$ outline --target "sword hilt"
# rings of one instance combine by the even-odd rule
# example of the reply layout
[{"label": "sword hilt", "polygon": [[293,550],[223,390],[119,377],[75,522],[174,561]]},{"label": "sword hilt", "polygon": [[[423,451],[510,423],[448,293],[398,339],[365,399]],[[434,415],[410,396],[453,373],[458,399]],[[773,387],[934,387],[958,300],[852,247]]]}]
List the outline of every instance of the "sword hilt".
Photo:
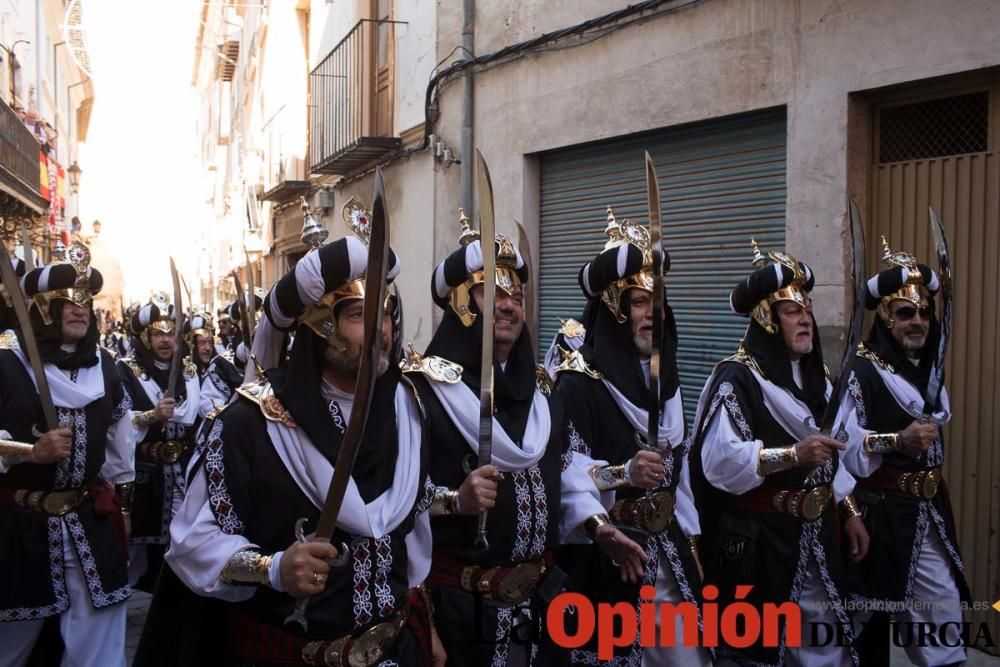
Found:
[{"label": "sword hilt", "polygon": [[[284,626],[298,625],[300,630],[304,633],[308,632],[309,624],[305,614],[312,596],[306,596],[297,599],[293,612],[284,619]],[[349,548],[345,543],[341,543],[337,557],[333,559],[326,559],[331,568],[344,566],[349,561],[351,552]],[[305,526],[309,520],[303,517],[297,520],[294,529],[296,540],[301,543],[306,543],[310,541],[305,532]]]},{"label": "sword hilt", "polygon": [[489,547],[489,543],[486,535],[487,531],[486,527],[487,525],[488,510],[482,510],[478,516],[478,520],[477,535],[474,544],[476,547],[486,551]]}]

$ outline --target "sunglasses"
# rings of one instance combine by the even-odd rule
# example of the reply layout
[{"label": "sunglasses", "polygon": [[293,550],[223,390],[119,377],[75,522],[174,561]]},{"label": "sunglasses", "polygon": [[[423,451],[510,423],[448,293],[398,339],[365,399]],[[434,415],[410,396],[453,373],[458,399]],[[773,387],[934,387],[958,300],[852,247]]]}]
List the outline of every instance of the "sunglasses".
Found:
[{"label": "sunglasses", "polygon": [[896,319],[906,321],[913,319],[919,313],[922,320],[929,321],[931,318],[933,312],[930,306],[923,306],[918,309],[912,306],[904,306],[895,311],[894,316]]}]

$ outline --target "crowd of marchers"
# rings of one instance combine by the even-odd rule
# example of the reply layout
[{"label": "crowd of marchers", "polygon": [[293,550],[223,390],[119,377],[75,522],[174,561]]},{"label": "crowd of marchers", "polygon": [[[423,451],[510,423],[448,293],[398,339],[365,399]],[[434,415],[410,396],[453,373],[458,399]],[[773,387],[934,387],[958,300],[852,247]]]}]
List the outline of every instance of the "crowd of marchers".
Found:
[{"label": "crowd of marchers", "polygon": [[[463,219],[457,248],[435,267],[403,266],[390,246],[380,175],[370,210],[356,217],[353,234],[327,242],[322,233],[309,235],[310,251],[268,289],[237,285],[238,300],[215,314],[184,306],[179,294],[161,293],[125,312],[120,328],[100,334],[92,302],[103,281],[85,246],[75,243],[46,267],[4,258],[0,340],[0,664],[124,665],[127,600],[136,588],[153,594],[134,665],[524,666],[533,665],[888,665],[889,622],[960,623],[968,593],[945,481],[943,429],[951,415],[942,367],[950,320],[948,277],[883,241],[884,270],[869,278],[856,295],[876,316],[864,336],[848,334],[845,361],[824,359],[810,295],[818,276],[786,251],[753,249],[752,271],[733,287],[729,305],[749,323],[732,356],[718,361],[699,396],[681,396],[677,324],[669,299],[669,245],[653,230],[605,212],[606,245],[576,272],[586,306],[563,323],[541,364],[525,323],[526,299],[538,291],[522,248],[493,229],[492,210],[480,210],[480,232]],[[812,623],[825,623],[847,641],[811,644],[809,638],[710,648],[649,640],[617,647],[612,661],[598,660],[595,639],[571,647],[555,643],[545,629],[547,603],[564,590],[636,610],[641,602],[701,604],[708,583],[720,608],[736,599],[759,607],[793,601],[801,610],[804,636]],[[441,320],[423,353],[405,345],[397,281],[428,282]],[[966,649],[942,644],[906,647],[916,665],[960,665]],[[569,607],[562,630],[571,637],[580,620]],[[656,635],[685,636],[682,618]]]}]

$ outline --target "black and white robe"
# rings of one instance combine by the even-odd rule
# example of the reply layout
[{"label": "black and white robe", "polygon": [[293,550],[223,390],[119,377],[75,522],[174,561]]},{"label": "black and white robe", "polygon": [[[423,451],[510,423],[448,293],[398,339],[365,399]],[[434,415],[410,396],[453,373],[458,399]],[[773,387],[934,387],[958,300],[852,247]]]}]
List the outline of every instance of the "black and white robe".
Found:
[{"label": "black and white robe", "polygon": [[[847,424],[851,435],[850,446],[844,458],[846,467],[860,480],[854,494],[861,507],[871,540],[868,554],[859,567],[862,580],[861,600],[864,609],[904,614],[907,620],[934,623],[938,626],[962,621],[961,602],[970,600],[946,483],[942,478],[936,497],[926,500],[895,490],[866,485],[866,480],[884,465],[901,472],[917,472],[941,467],[944,462],[943,426],[951,419],[948,391],[942,388],[940,401],[942,408],[932,416],[939,424],[937,438],[926,452],[913,456],[897,451],[869,455],[862,444],[869,433],[897,433],[922,416],[924,397],[915,385],[870,349],[856,357],[845,400],[851,411]],[[943,664],[965,660],[965,652],[960,646],[925,647],[923,659]]]},{"label": "black and white robe", "polygon": [[[241,393],[211,424],[191,464],[191,483],[171,529],[171,545],[165,558],[179,578],[194,592],[235,603],[227,608],[231,620],[247,616],[281,629],[296,600],[280,590],[280,554],[295,541],[294,529],[297,519],[307,518],[307,532],[314,529],[332,477],[336,452],[321,452],[302,428],[266,419],[257,403]],[[346,544],[351,557],[342,570],[332,570],[324,592],[312,597],[308,610],[309,638],[330,639],[359,632],[386,619],[406,601],[410,588],[423,582],[430,567],[430,526],[426,511],[433,497],[424,466],[422,425],[415,397],[404,383],[397,384],[394,393],[395,441],[379,444],[388,450],[356,466],[331,540],[335,545]],[[271,588],[224,584],[218,577],[233,554],[251,545],[274,556]],[[342,435],[348,422],[353,398],[327,388],[324,399],[335,429]],[[399,641],[380,664],[419,664],[413,639]],[[239,626],[230,623],[230,641],[250,641],[239,636]]]},{"label": "black and white robe", "polygon": [[[65,575],[64,539],[71,540],[84,572],[93,608],[101,608],[124,602],[131,594],[126,575],[126,554],[115,514],[97,515],[93,500],[85,500],[77,509],[58,518],[12,505],[0,505],[0,622],[44,619],[64,612],[69,605]],[[52,490],[79,489],[99,480],[111,485],[128,482],[134,478],[133,444],[127,418],[132,405],[114,369],[114,360],[106,351],[95,349],[99,364],[66,372],[49,363],[44,366],[61,425],[71,425],[73,436],[70,457],[46,466],[28,463],[9,465],[0,461],[0,486],[9,489]],[[12,332],[0,334],[0,426],[14,441],[35,442],[45,422],[32,371]]]},{"label": "black and white robe", "polygon": [[[686,439],[681,391],[678,387],[674,395],[664,400],[658,439],[660,449],[671,448],[672,456],[666,460],[666,475],[659,488],[675,494],[675,519],[664,532],[653,535],[639,535],[637,530],[625,528],[627,534],[643,546],[649,559],[646,564],[644,580],[635,585],[621,582],[618,569],[595,544],[570,544],[562,547],[560,560],[571,574],[571,588],[595,601],[639,603],[639,587],[644,584],[656,585],[669,572],[680,594],[669,602],[700,604],[700,580],[687,538],[700,535],[699,521],[691,490],[687,458],[689,443]],[[639,449],[636,439],[637,432],[645,441],[648,434],[648,411],[635,405],[605,378],[598,379],[581,372],[561,371],[555,392],[561,398],[567,414],[566,445],[571,450],[613,465],[626,464]],[[644,653],[637,639],[633,645],[618,650],[610,663],[598,662],[595,642],[571,652],[572,664],[641,665]],[[610,493],[612,501],[643,496],[646,490],[624,486]]]},{"label": "black and white robe", "polygon": [[[486,531],[489,548],[484,551],[474,546],[478,517],[459,515],[439,516],[432,520],[435,554],[443,553],[464,563],[487,567],[537,560],[592,515],[606,512],[588,474],[590,458],[561,448],[562,409],[557,398],[548,397],[536,387],[522,436],[514,440],[503,427],[509,417],[500,405],[494,415],[492,462],[504,474],[498,483],[496,504],[488,513]],[[478,466],[479,396],[463,381],[448,383],[418,373],[410,374],[425,410],[430,449],[430,470],[434,486],[458,490],[470,470]],[[438,629],[451,665],[506,665],[513,649],[511,631],[528,604],[508,605],[486,601],[476,610],[472,594],[458,588],[435,586],[432,590]],[[540,644],[533,641],[528,648],[528,661],[550,659],[539,655]],[[481,624],[475,621],[481,611]]]},{"label": "black and white robe", "polygon": [[190,441],[195,431],[199,405],[199,382],[197,373],[192,365],[186,363],[183,368],[185,384],[185,400],[177,405],[173,416],[167,422],[157,422],[147,427],[135,426],[131,419],[136,413],[152,410],[162,398],[164,389],[132,360],[120,360],[117,365],[122,382],[132,401],[132,411],[129,421],[134,431],[133,436],[136,449],[136,486],[132,517],[132,532],[129,542],[134,545],[166,545],[168,541],[168,527],[184,490],[184,467],[187,461],[183,458],[175,463],[165,463],[146,457],[137,451],[141,445],[169,440]]},{"label": "black and white robe", "polygon": [[[806,521],[782,512],[757,512],[746,509],[739,496],[766,483],[790,490],[832,484],[834,502],[838,502],[852,491],[854,480],[835,454],[826,466],[810,469],[795,467],[763,477],[758,474],[760,448],[787,448],[806,436],[815,421],[809,409],[788,391],[767,379],[756,369],[735,359],[718,364],[701,394],[696,419],[698,426],[692,457],[692,481],[696,491],[703,532],[702,552],[706,583],[719,587],[719,608],[735,599],[736,586],[749,584],[754,587],[745,600],[761,610],[763,604],[790,601],[803,605],[803,628],[812,620],[835,624],[849,641],[853,634],[846,603],[848,595],[833,503],[814,521]],[[779,648],[764,647],[759,643],[743,650],[721,645],[717,654],[745,665],[782,665],[789,650],[796,651],[796,659],[804,665],[839,664],[849,659],[846,648],[833,645],[821,648],[804,645],[797,649],[787,649],[783,630]],[[847,439],[842,410],[833,431],[843,441]],[[804,605],[823,610],[821,615],[811,615]],[[850,659],[857,660],[851,649]]]}]

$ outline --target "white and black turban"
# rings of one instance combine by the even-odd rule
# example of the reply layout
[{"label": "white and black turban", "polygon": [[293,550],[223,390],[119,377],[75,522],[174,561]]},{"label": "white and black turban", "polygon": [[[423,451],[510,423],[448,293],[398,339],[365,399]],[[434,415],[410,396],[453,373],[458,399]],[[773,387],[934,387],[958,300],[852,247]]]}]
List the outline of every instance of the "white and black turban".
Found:
[{"label": "white and black turban", "polygon": [[[307,306],[319,303],[325,294],[364,276],[367,266],[368,248],[358,239],[352,236],[339,239],[305,255],[292,270],[277,281],[264,302],[264,310],[269,321],[278,329],[284,331],[295,329],[296,319],[302,314]],[[387,274],[387,282],[391,283],[399,273],[400,267],[395,253],[390,249]]]},{"label": "white and black turban", "polygon": [[923,264],[916,264],[920,277],[915,279],[911,270],[901,266],[894,266],[880,272],[868,280],[866,295],[866,307],[870,310],[877,308],[883,298],[888,297],[899,291],[912,279],[917,280],[919,285],[926,288],[928,295],[932,297],[940,290],[940,282],[937,274],[929,267]]},{"label": "white and black turban", "polygon": [[[631,244],[626,244],[603,251],[592,260],[583,266],[578,275],[578,281],[587,299],[599,297],[609,287],[617,281],[639,273],[644,267],[644,258],[642,250]],[[663,273],[666,274],[670,268],[670,255],[664,248],[663,253]]]},{"label": "white and black turban", "polygon": [[[443,309],[447,309],[449,305],[449,295],[452,290],[463,283],[472,273],[483,270],[484,264],[480,240],[476,240],[459,248],[453,252],[435,267],[432,279],[432,296],[435,303]],[[514,271],[523,285],[529,279],[529,269],[519,250],[515,247]],[[500,246],[498,241],[495,246],[499,256]]]},{"label": "white and black turban", "polygon": [[[21,282],[22,289],[26,297],[30,298],[36,295],[51,291],[71,289],[75,287],[78,275],[76,270],[70,263],[56,263],[48,266],[37,268],[23,275]],[[103,286],[103,278],[100,272],[94,267],[88,267],[87,271],[90,293],[97,295]],[[17,261],[21,264],[23,272],[23,262]]]},{"label": "white and black turban", "polygon": [[131,317],[130,324],[132,331],[138,334],[151,324],[163,319],[172,319],[172,312],[174,309],[172,305],[167,309],[167,312],[163,312],[157,304],[149,302],[138,309]]},{"label": "white and black turban", "polygon": [[[731,307],[734,312],[741,315],[749,315],[760,302],[766,299],[779,290],[792,284],[795,276],[793,269],[776,262],[772,262],[756,270],[738,284],[731,294],[730,301]],[[815,284],[815,278],[812,270],[807,264],[797,262],[806,280],[799,287],[807,293],[811,291]]]},{"label": "white and black turban", "polygon": [[[254,336],[251,353],[263,369],[277,367],[283,348],[284,333],[297,329],[299,318],[309,306],[318,304],[326,294],[363,277],[367,268],[368,248],[357,238],[352,236],[339,239],[306,254],[290,271],[277,281],[265,298],[263,309],[266,316],[261,319]],[[390,248],[386,282],[390,283],[399,275],[400,267],[396,254]],[[252,377],[253,365],[247,365],[248,382]],[[311,335],[302,331],[296,338]]]}]

